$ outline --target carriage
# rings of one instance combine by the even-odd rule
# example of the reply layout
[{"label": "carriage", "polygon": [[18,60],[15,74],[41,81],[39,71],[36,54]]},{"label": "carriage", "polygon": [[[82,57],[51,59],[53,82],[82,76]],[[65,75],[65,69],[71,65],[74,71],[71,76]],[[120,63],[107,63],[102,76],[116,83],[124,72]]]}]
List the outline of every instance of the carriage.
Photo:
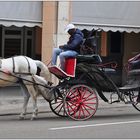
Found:
[{"label": "carriage", "polygon": [[[98,106],[99,101],[98,100],[98,95],[99,95],[101,99],[110,104],[123,101],[126,104],[131,104],[140,112],[140,108],[138,100],[139,99],[140,77],[140,73],[139,69],[131,70],[128,73],[128,80],[126,84],[122,87],[118,88],[111,78],[108,75],[109,71],[107,70],[110,70],[110,72],[115,71],[116,63],[114,62],[110,63],[107,67],[104,63],[103,65],[100,56],[96,54],[92,54],[94,55],[79,55],[75,58],[67,58],[66,61],[65,68],[66,71],[61,70],[58,66],[53,66],[49,67],[49,71],[55,75],[59,80],[59,84],[53,88],[54,92],[58,92],[59,96],[58,98],[50,102],[50,107],[51,109],[56,115],[61,116],[68,116],[73,119],[76,120],[86,120],[90,118],[96,113]],[[111,95],[109,99],[105,96],[104,92],[106,92]],[[112,97],[115,96],[115,99]]]},{"label": "carriage", "polygon": [[[57,66],[48,66],[49,71],[59,79],[59,83],[55,86],[51,85],[44,85],[41,83],[36,83],[36,81],[31,81],[15,74],[11,76],[24,80],[43,87],[44,88],[49,89],[49,94],[53,94],[55,97],[49,100],[47,99],[45,94],[41,94],[49,103],[51,109],[55,114],[59,116],[64,117],[68,116],[74,120],[86,120],[92,117],[96,112],[98,108],[99,99],[98,101],[99,96],[104,101],[110,104],[123,101],[126,104],[132,104],[140,112],[140,105],[139,107],[140,97],[139,93],[140,91],[140,68],[133,69],[130,67],[133,63],[133,60],[139,60],[139,57],[130,60],[128,64],[128,79],[123,87],[118,87],[115,83],[111,78],[111,74],[113,74],[117,71],[114,69],[118,66],[116,62],[110,62],[106,64],[102,63],[102,58],[97,54],[93,53],[88,55],[83,54],[79,55],[74,58],[66,58],[65,63],[65,69],[64,71]],[[104,94],[105,93],[109,93],[109,98]],[[90,48],[90,52],[92,52]],[[6,74],[8,73],[3,72]]]},{"label": "carriage", "polygon": [[[75,120],[84,120],[88,119],[93,116],[96,112],[98,107],[98,95],[104,101],[110,104],[123,101],[126,104],[132,104],[139,112],[140,110],[139,102],[140,100],[140,59],[139,61],[140,55],[138,55],[133,58],[128,60],[127,67],[127,80],[123,87],[118,87],[116,81],[113,79],[116,74],[117,63],[115,62],[103,63],[101,57],[95,52],[95,48],[97,45],[97,36],[96,32],[93,37],[95,30],[89,31],[85,29],[83,31],[86,39],[85,40],[84,50],[81,54],[74,58],[67,58],[65,62],[65,71],[61,70],[59,67],[55,66],[49,67],[49,71],[55,75],[59,79],[59,83],[53,90],[60,95],[57,99],[50,102],[50,107],[55,114],[59,116],[68,116]],[[135,63],[136,66],[134,68],[130,67]],[[109,99],[105,94],[109,95]],[[97,29],[96,31],[101,30]]]}]

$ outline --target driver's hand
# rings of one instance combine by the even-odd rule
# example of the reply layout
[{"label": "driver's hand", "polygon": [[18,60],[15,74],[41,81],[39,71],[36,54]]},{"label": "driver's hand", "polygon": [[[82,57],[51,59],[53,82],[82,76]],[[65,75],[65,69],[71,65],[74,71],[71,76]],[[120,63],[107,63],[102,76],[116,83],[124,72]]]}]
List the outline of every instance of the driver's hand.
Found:
[{"label": "driver's hand", "polygon": [[65,46],[61,45],[59,47],[60,49],[64,49],[62,48]]}]

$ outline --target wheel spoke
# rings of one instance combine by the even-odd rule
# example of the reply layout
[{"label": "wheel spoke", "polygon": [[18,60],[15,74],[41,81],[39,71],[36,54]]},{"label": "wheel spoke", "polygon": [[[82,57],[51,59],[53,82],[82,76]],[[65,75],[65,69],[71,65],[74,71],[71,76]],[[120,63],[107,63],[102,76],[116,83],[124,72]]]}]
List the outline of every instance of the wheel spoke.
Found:
[{"label": "wheel spoke", "polygon": [[83,102],[88,101],[93,99],[97,99],[97,97],[91,97],[93,98],[85,99],[84,98]]},{"label": "wheel spoke", "polygon": [[61,104],[60,104],[53,109],[55,110],[63,104],[62,102]]},{"label": "wheel spoke", "polygon": [[89,115],[90,115],[90,113],[85,106],[83,106],[85,110],[86,110]]},{"label": "wheel spoke", "polygon": [[86,91],[85,89],[83,93],[82,91],[83,95],[82,98],[84,98]]},{"label": "wheel spoke", "polygon": [[[73,109],[71,105],[69,105],[69,103],[67,103],[67,107],[69,111],[69,115],[73,110],[74,114],[76,111],[75,111],[77,107],[76,105]],[[72,110],[69,110],[69,106],[71,109]]]},{"label": "wheel spoke", "polygon": [[96,102],[86,102],[83,104],[89,104],[96,105]]},{"label": "wheel spoke", "polygon": [[92,107],[85,104],[84,106],[88,107],[90,109],[95,110],[95,108],[92,108]]},{"label": "wheel spoke", "polygon": [[53,113],[57,115],[62,117],[66,117],[67,116],[64,108],[64,101],[63,97],[58,97],[57,99],[52,101],[53,102],[48,103],[50,104],[50,107]]},{"label": "wheel spoke", "polygon": [[89,94],[86,98],[85,96],[84,100],[86,100],[94,93]]},{"label": "wheel spoke", "polygon": [[85,119],[86,117],[84,110],[82,105],[81,107],[82,111],[84,116]]},{"label": "wheel spoke", "polygon": [[[62,99],[61,101],[57,101],[57,103],[62,103]],[[57,104],[54,102],[55,103],[50,103],[53,105]]]},{"label": "wheel spoke", "polygon": [[81,113],[81,107],[80,105],[79,112],[78,118],[80,119]]},{"label": "wheel spoke", "polygon": [[58,111],[59,114],[63,108],[63,103],[62,105]]}]

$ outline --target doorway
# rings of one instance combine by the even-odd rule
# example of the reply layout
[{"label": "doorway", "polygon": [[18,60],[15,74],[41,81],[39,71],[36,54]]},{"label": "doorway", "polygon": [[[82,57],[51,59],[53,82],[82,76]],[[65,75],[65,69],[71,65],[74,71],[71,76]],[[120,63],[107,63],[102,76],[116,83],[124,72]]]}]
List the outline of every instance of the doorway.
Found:
[{"label": "doorway", "polygon": [[123,33],[121,33],[117,31],[118,32],[109,32],[108,35],[108,59],[110,61],[116,61],[118,65],[117,66],[116,73],[117,71],[117,77],[118,85],[121,86],[122,84],[122,79],[123,63],[123,57],[124,45],[123,40],[124,36]]}]

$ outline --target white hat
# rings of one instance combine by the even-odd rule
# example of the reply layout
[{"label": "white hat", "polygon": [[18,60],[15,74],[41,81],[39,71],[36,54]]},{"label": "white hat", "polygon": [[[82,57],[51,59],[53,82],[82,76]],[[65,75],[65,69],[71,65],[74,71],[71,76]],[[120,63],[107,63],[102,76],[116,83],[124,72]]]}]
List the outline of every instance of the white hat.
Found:
[{"label": "white hat", "polygon": [[74,29],[76,27],[72,24],[68,24],[65,29],[65,32],[67,32],[71,29]]}]

